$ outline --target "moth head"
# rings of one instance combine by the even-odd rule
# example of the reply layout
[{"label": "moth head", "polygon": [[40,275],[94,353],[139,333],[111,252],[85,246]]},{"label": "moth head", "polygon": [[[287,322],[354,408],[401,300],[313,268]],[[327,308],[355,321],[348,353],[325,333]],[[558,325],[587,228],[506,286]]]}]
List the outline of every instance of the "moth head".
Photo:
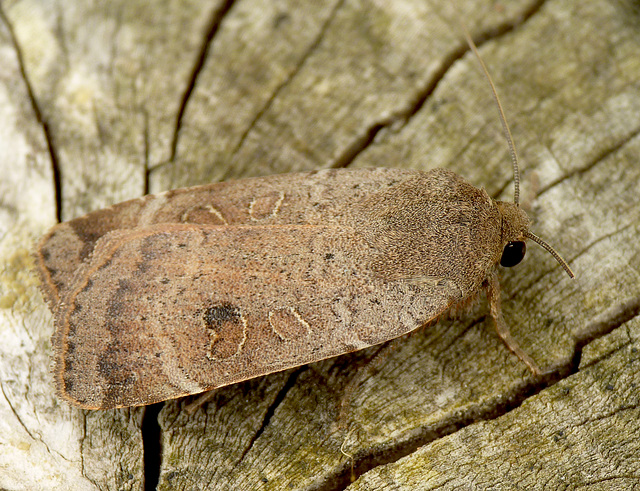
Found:
[{"label": "moth head", "polygon": [[504,267],[512,267],[520,263],[524,257],[526,252],[526,239],[530,239],[537,243],[550,253],[563,268],[572,279],[574,274],[564,259],[547,243],[529,230],[530,223],[530,219],[517,203],[511,203],[499,201],[496,204],[502,216],[502,235],[504,244],[500,264]]},{"label": "moth head", "polygon": [[570,277],[574,279],[574,274],[568,265],[552,247],[536,235],[529,231],[529,218],[519,205],[519,176],[518,159],[516,150],[508,123],[494,84],[488,71],[468,30],[462,22],[463,31],[468,44],[477,59],[488,82],[497,107],[511,156],[513,169],[514,191],[514,203],[497,202],[503,217],[503,224],[502,231],[503,237],[506,241],[500,262],[501,266],[510,267],[516,265],[523,259],[526,251],[525,238],[531,239],[548,251],[565,270]]}]

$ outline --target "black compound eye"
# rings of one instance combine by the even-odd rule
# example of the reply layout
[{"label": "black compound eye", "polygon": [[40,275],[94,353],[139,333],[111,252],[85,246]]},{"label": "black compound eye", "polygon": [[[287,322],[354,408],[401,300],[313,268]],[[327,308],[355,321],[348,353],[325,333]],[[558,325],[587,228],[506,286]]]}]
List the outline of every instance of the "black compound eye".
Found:
[{"label": "black compound eye", "polygon": [[512,267],[516,265],[521,262],[525,255],[526,250],[526,246],[525,242],[521,241],[514,241],[510,242],[504,247],[500,263],[504,267]]}]

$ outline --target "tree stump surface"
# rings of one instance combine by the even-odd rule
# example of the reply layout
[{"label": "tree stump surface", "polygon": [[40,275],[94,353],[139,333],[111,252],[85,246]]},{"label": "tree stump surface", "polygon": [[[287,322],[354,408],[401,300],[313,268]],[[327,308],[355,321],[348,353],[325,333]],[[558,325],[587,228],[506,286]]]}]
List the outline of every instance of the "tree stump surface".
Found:
[{"label": "tree stump surface", "polygon": [[[0,4],[0,392],[0,489],[239,489],[246,490],[315,489],[626,489],[640,486],[640,353],[640,280],[638,183],[640,179],[640,8],[631,0],[521,0],[499,3],[486,0],[459,0],[459,13],[445,0],[274,2],[256,0],[205,2],[60,2],[3,0]],[[332,167],[450,168],[498,199],[512,200],[514,183],[507,149],[489,88],[463,38],[459,17],[466,22],[495,81],[520,154],[522,198],[534,222],[532,231],[554,245],[578,275],[571,281],[548,253],[532,243],[522,264],[501,274],[503,312],[514,337],[549,375],[536,380],[497,338],[485,301],[456,321],[443,321],[400,341],[372,371],[363,367],[378,347],[222,388],[191,415],[183,409],[191,400],[178,400],[143,408],[83,412],[56,398],[50,373],[52,317],[39,292],[32,255],[34,243],[50,226],[123,200],[169,189],[229,179]],[[338,408],[353,377],[363,369],[366,375],[349,399],[346,431],[338,423]]]}]

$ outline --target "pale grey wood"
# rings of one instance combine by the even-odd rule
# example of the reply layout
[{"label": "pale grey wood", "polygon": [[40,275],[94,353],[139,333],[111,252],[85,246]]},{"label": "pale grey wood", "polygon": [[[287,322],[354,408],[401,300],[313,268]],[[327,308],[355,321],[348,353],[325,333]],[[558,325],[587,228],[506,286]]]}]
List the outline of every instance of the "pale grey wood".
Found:
[{"label": "pale grey wood", "polygon": [[78,471],[81,458],[78,442],[82,435],[81,415],[66,408],[60,408],[50,389],[48,352],[50,347],[51,315],[43,306],[37,279],[33,273],[32,241],[55,222],[55,197],[51,163],[46,140],[23,79],[12,33],[4,19],[5,12],[3,3],[0,15],[0,395],[0,489],[53,489],[65,485],[81,490],[90,488]]},{"label": "pale grey wood", "polygon": [[528,399],[518,408],[494,420],[479,422],[421,448],[409,456],[395,463],[373,469],[347,489],[353,490],[372,490],[527,489],[531,490],[564,489],[591,489],[595,490],[636,489],[640,484],[639,438],[640,402],[639,383],[640,321],[637,317],[585,348],[579,372]]},{"label": "pale grey wood", "polygon": [[3,7],[23,55],[24,69],[49,131],[60,172],[63,197],[62,217],[69,219],[100,207],[137,196],[144,192],[148,169],[170,160],[178,116],[194,70],[225,2],[185,2],[178,0],[147,2],[114,1],[110,2],[28,0],[18,2],[4,1]]},{"label": "pale grey wood", "polygon": [[[398,484],[436,479],[425,467],[404,462],[423,462],[417,447],[430,443],[427,454],[458,479],[465,475],[447,459],[450,451],[463,460],[465,434],[492,444],[502,428],[526,428],[538,420],[541,404],[563,385],[557,385],[511,412],[539,386],[501,343],[489,322],[482,322],[487,307],[482,303],[458,322],[443,322],[402,341],[355,390],[349,404],[349,434],[337,426],[337,409],[353,376],[375,349],[222,389],[190,416],[183,409],[185,401],[166,402],[159,416],[160,451],[152,437],[142,438],[143,409],[85,413],[56,401],[48,372],[51,317],[37,292],[29,255],[32,240],[55,220],[54,185],[44,129],[34,114],[10,33],[21,52],[26,77],[45,122],[61,182],[62,217],[67,218],[143,193],[219,179],[334,166],[448,167],[507,201],[513,194],[507,150],[488,87],[466,47],[450,2],[407,0],[399,2],[327,1],[300,6],[300,2],[124,2],[93,6],[85,2],[3,1],[3,22],[0,118],[3,179],[0,199],[1,311],[0,487],[11,489],[143,489],[142,454],[160,457],[159,489],[333,489],[348,484],[350,462],[340,451],[341,446],[355,457],[357,474],[374,469],[353,486],[374,490],[391,468],[376,465],[410,453],[392,468]],[[577,346],[633,317],[638,305],[638,169],[640,115],[639,16],[631,1],[542,1],[494,2],[471,0],[459,3],[460,12],[476,38],[502,98],[521,157],[523,201],[531,205],[535,232],[550,242],[570,261],[579,278],[571,282],[548,254],[532,243],[525,263],[503,274],[503,309],[514,335],[542,367],[567,375]],[[598,457],[592,447],[576,444],[553,459],[556,474],[580,475],[587,459]],[[634,374],[614,369],[605,353],[564,383],[582,387],[597,370],[622,381]],[[624,463],[640,425],[635,418],[625,422],[628,432],[618,446],[602,435],[602,451]],[[605,390],[580,401],[577,412],[616,410]],[[502,470],[500,458],[476,452],[472,465]],[[607,418],[600,433],[619,431],[616,418]],[[511,445],[526,445],[515,432]],[[547,428],[563,425],[557,418]],[[441,435],[469,426],[449,437]]]}]

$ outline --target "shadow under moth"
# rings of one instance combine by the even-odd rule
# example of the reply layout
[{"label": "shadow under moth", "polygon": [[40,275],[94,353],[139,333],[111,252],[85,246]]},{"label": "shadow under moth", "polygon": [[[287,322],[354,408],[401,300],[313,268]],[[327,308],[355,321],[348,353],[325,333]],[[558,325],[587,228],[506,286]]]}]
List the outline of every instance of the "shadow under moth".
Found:
[{"label": "shadow under moth", "polygon": [[54,377],[60,397],[87,410],[144,405],[198,393],[379,344],[411,332],[485,290],[499,334],[511,350],[537,375],[541,371],[510,335],[501,313],[497,265],[513,266],[523,259],[527,237],[546,247],[572,277],[570,268],[550,247],[529,231],[529,219],[519,206],[517,165],[514,159],[516,195],[513,203],[497,201],[447,169],[423,171],[395,169],[326,170],[232,181],[174,190],[124,202],[54,226],[41,240],[36,253],[43,294],[54,314]]}]

